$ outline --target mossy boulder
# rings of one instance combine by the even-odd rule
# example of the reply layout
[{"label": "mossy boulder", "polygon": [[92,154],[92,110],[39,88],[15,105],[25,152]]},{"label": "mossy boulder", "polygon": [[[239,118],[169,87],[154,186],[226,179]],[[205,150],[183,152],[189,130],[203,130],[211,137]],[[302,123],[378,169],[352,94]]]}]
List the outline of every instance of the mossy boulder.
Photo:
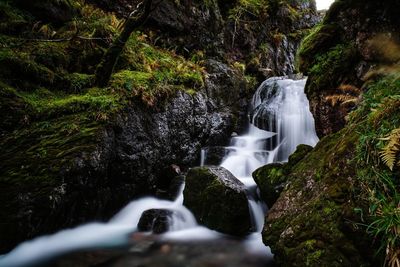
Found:
[{"label": "mossy boulder", "polygon": [[184,205],[193,212],[198,222],[214,230],[224,233],[237,236],[242,236],[248,234],[252,229],[251,220],[245,186],[227,170],[222,167],[199,167],[190,169],[186,177],[186,182],[184,192]]},{"label": "mossy boulder", "polygon": [[349,127],[336,134],[325,138],[310,152],[301,160],[294,164],[286,175],[287,185],[268,213],[263,231],[263,240],[266,245],[270,246],[277,262],[282,266],[372,266],[373,244],[366,237],[366,233],[358,227],[360,219],[354,210],[361,204],[353,193],[358,182],[355,176],[355,167],[352,161],[358,136],[354,128]]},{"label": "mossy boulder", "polygon": [[294,153],[289,156],[288,163],[289,167],[291,168],[297,164],[300,161],[309,153],[313,150],[313,147],[309,145],[303,144],[299,144],[301,145],[298,145]]},{"label": "mossy boulder", "polygon": [[271,207],[275,203],[283,189],[287,180],[287,175],[285,170],[286,164],[278,163],[272,163],[274,164],[269,164],[260,168],[253,172],[252,176],[258,187],[260,191],[260,197],[264,200],[268,207]]},{"label": "mossy boulder", "polygon": [[286,163],[274,163],[266,165],[254,171],[252,175],[260,191],[261,198],[265,201],[269,208],[273,206],[273,205],[279,197],[281,193],[288,181],[288,177],[291,170],[293,166],[294,166],[308,154],[312,149],[312,147],[307,145],[299,145],[294,153],[289,157],[289,161]]}]

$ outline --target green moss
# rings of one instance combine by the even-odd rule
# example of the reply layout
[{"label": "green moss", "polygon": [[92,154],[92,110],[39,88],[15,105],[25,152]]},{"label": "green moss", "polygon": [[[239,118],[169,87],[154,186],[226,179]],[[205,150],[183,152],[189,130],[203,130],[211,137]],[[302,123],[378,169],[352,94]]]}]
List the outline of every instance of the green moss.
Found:
[{"label": "green moss", "polygon": [[308,71],[309,76],[311,81],[308,85],[306,89],[308,96],[312,95],[323,89],[335,90],[340,83],[349,72],[351,72],[354,64],[358,57],[357,52],[353,44],[339,44],[332,48],[328,50],[325,54],[321,54],[317,56],[313,65]]},{"label": "green moss", "polygon": [[145,43],[146,36],[137,31],[129,40],[122,55],[117,64],[116,72],[113,76],[110,83],[110,87],[127,90],[131,95],[138,96],[147,104],[151,106],[155,105],[159,102],[162,102],[175,95],[177,90],[195,90],[204,86],[203,77],[203,69],[199,66],[187,60],[168,51],[156,48]]},{"label": "green moss", "polygon": [[369,225],[367,230],[371,235],[379,237],[381,241],[380,252],[382,253],[386,252],[388,258],[395,257],[397,249],[400,245],[396,229],[400,228],[400,220],[398,214],[398,206],[396,205],[400,200],[400,184],[398,180],[400,171],[397,166],[392,171],[383,163],[381,158],[382,152],[387,142],[385,139],[393,130],[400,127],[400,112],[398,99],[400,99],[399,89],[400,87],[400,81],[396,75],[388,75],[373,81],[369,81],[366,85],[367,92],[364,95],[364,101],[362,106],[353,114],[353,121],[362,121],[362,125],[357,129],[360,134],[360,140],[357,144],[357,176],[364,184],[364,189],[361,193],[361,196],[366,199],[369,206]]},{"label": "green moss", "polygon": [[259,16],[266,16],[271,1],[267,0],[239,0],[235,6],[229,11],[229,18],[234,20],[238,20],[242,19],[242,16],[248,15],[256,17]]},{"label": "green moss", "polygon": [[308,74],[309,69],[312,67],[317,56],[323,51],[327,51],[331,47],[341,42],[340,33],[340,28],[335,24],[317,24],[304,39],[297,53],[297,65],[299,70],[306,74]]},{"label": "green moss", "polygon": [[93,150],[97,140],[94,137],[99,129],[100,122],[84,119],[85,114],[64,116],[60,119],[56,119],[34,123],[27,127],[4,137],[0,142],[3,152],[0,157],[2,163],[0,171],[0,182],[7,184],[22,184],[28,182],[36,185],[43,184],[50,185],[59,182],[59,176],[61,171],[71,165],[73,160],[84,152]]},{"label": "green moss", "polygon": [[[54,83],[56,77],[53,71],[41,65],[30,59],[29,55],[25,53],[19,53],[10,49],[3,49],[0,53],[0,77],[9,81],[13,84],[22,86],[26,85],[26,81],[34,82],[45,85],[50,85]],[[20,79],[20,77],[24,77],[24,79]]]},{"label": "green moss", "polygon": [[238,191],[227,186],[221,181],[215,173],[216,172],[224,176],[228,175],[226,170],[219,167],[197,167],[189,170],[186,179],[186,183],[184,192],[184,205],[190,209],[194,214],[199,222],[212,229],[228,234],[238,236],[248,235],[251,225],[246,195],[244,191]]}]

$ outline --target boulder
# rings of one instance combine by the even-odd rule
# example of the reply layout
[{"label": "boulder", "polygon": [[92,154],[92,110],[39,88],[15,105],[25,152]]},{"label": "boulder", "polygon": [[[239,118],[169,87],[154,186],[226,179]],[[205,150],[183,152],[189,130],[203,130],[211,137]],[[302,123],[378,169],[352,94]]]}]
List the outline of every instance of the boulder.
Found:
[{"label": "boulder", "polygon": [[272,206],[276,201],[279,197],[279,196],[282,191],[287,180],[286,172],[285,170],[286,164],[276,163],[272,163],[274,164],[269,164],[262,167],[253,172],[252,176],[258,187],[260,191],[260,196],[264,200],[268,207],[272,207]]},{"label": "boulder", "polygon": [[354,130],[346,128],[329,138],[324,138],[307,156],[291,167],[285,177],[288,181],[279,197],[270,209],[266,218],[262,234],[264,243],[270,247],[279,266],[379,266],[374,264],[372,243],[366,236],[365,229],[358,226],[362,223],[356,212],[361,203],[359,198],[355,198],[352,192],[359,186],[355,175],[354,156],[354,146],[358,137]]},{"label": "boulder", "polygon": [[286,163],[277,163],[269,164],[259,168],[252,174],[253,178],[257,185],[260,190],[261,197],[266,203],[271,208],[279,197],[281,193],[288,181],[288,176],[291,171],[292,167],[296,165],[300,161],[313,149],[311,146],[302,144],[297,147],[295,152],[289,157],[289,161]]},{"label": "boulder", "polygon": [[198,167],[190,169],[186,177],[186,184],[184,192],[184,205],[192,211],[198,222],[214,230],[224,233],[237,236],[242,236],[248,234],[252,229],[250,217],[250,212],[247,199],[245,186],[226,169],[222,167],[209,166],[211,167]]}]

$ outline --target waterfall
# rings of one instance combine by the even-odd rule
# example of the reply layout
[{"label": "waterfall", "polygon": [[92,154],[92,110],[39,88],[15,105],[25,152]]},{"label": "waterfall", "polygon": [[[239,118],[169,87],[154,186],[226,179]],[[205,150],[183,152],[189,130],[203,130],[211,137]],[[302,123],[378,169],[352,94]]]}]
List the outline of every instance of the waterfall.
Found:
[{"label": "waterfall", "polygon": [[[262,244],[261,235],[266,208],[258,196],[257,187],[251,175],[254,170],[268,163],[279,161],[286,161],[297,145],[304,144],[315,145],[318,139],[315,133],[314,122],[308,106],[308,101],[304,93],[305,80],[293,80],[282,78],[271,78],[263,83],[258,89],[253,98],[250,113],[251,122],[246,134],[232,137],[230,146],[225,148],[218,147],[202,149],[201,154],[201,165],[207,164],[207,158],[212,158],[210,162],[215,162],[217,157],[224,154],[221,165],[227,169],[247,186],[249,205],[256,232],[249,235],[245,241],[247,248],[251,249],[253,253],[259,252],[266,256],[270,250]],[[144,198],[131,202],[117,214],[107,223],[91,223],[72,229],[61,231],[53,235],[41,237],[23,243],[8,254],[0,257],[0,266],[28,266],[37,264],[46,259],[77,250],[120,246],[129,244],[129,236],[137,232],[137,225],[143,212],[150,209],[166,209],[174,212],[169,219],[169,232],[155,237],[161,240],[178,240],[187,241],[224,238],[219,233],[198,225],[192,213],[183,204],[183,184],[178,198],[174,201],[161,200],[150,197]]]},{"label": "waterfall", "polygon": [[[221,166],[229,170],[236,177],[247,186],[249,205],[253,223],[257,232],[261,232],[263,225],[266,209],[258,195],[255,183],[252,177],[252,173],[258,168],[269,163],[280,161],[287,161],[289,156],[293,153],[299,144],[307,144],[313,146],[319,141],[316,135],[313,116],[309,110],[309,103],[304,91],[306,79],[298,80],[287,79],[283,77],[274,77],[263,82],[254,95],[250,107],[250,113],[251,122],[249,122],[248,132],[241,136],[233,137],[226,156],[222,160]],[[249,240],[255,248],[262,249],[262,245],[261,235],[254,235]],[[204,157],[202,160],[204,165]]]},{"label": "waterfall", "polygon": [[[270,152],[274,151],[273,159],[267,163],[278,161],[282,162],[287,161],[289,155],[293,153],[299,144],[305,144],[313,146],[319,141],[315,131],[314,119],[309,109],[309,103],[304,91],[306,79],[296,80],[288,79],[280,77],[274,77],[263,82],[254,95],[251,105],[251,120],[253,125],[264,130],[275,134],[274,140],[269,140],[269,146]],[[261,136],[257,131],[249,134],[253,136]],[[272,150],[276,148],[276,151]]]}]

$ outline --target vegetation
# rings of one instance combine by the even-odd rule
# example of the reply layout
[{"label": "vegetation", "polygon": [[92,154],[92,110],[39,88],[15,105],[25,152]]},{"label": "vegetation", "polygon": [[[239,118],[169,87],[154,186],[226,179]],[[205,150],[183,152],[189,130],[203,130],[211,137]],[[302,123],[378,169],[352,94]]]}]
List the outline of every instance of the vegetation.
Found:
[{"label": "vegetation", "polygon": [[[362,234],[358,229],[369,235],[369,241],[379,248],[376,253],[376,259],[386,266],[400,266],[400,242],[399,238],[400,220],[400,183],[398,179],[400,172],[399,162],[400,158],[400,97],[399,93],[400,83],[399,55],[400,47],[390,33],[366,36],[365,46],[355,42],[354,36],[350,36],[343,33],[361,31],[358,25],[348,26],[352,21],[347,10],[356,10],[366,18],[382,16],[382,10],[362,8],[364,1],[336,1],[321,24],[314,28],[304,40],[298,53],[299,69],[309,76],[309,82],[306,89],[309,97],[314,104],[321,108],[315,112],[323,124],[331,123],[327,117],[332,116],[334,120],[339,120],[341,116],[346,116],[346,123],[340,132],[325,137],[311,154],[312,156],[319,151],[318,147],[328,142],[337,142],[335,151],[325,153],[344,157],[336,160],[329,159],[307,160],[313,162],[329,162],[339,175],[348,177],[347,185],[353,189],[345,197],[354,201],[353,211],[359,213],[356,217],[350,212],[345,211],[342,219],[354,221],[354,231],[359,234],[353,240],[362,239]],[[355,146],[349,146],[345,155],[338,148],[339,144],[350,138]],[[330,177],[335,177],[334,174],[326,171],[316,175],[327,183],[331,183]],[[365,76],[360,78],[366,71],[362,66],[366,61],[373,66]],[[385,27],[391,28],[395,22],[388,17],[384,19],[389,25],[381,26],[380,31]],[[340,165],[336,165],[339,160],[346,160]],[[352,167],[354,173],[346,171]],[[377,25],[372,25],[371,28],[375,29]],[[320,167],[309,167],[314,170]]]},{"label": "vegetation", "polygon": [[349,43],[350,44],[339,44],[330,49],[324,54],[317,54],[314,61],[312,66],[308,71],[308,73],[311,78],[311,84],[307,88],[307,93],[309,94],[313,93],[316,94],[319,90],[324,89],[330,88],[332,91],[338,87],[338,81],[342,81],[347,74],[348,76],[348,70],[352,67],[354,63],[357,58],[357,53],[355,49],[353,44]]},{"label": "vegetation", "polygon": [[400,200],[399,168],[397,164],[399,160],[398,148],[400,144],[398,136],[398,129],[400,125],[398,100],[400,96],[398,90],[400,86],[400,80],[393,75],[389,75],[370,82],[366,85],[368,91],[364,95],[364,101],[360,109],[351,114],[354,121],[359,120],[364,120],[358,130],[360,136],[357,148],[357,175],[364,185],[363,192],[363,198],[370,204],[368,215],[369,213],[367,230],[370,234],[379,239],[381,243],[379,253],[386,253],[386,263],[390,266],[397,266],[400,254],[399,248],[400,248],[399,232],[400,224],[400,212],[399,208]]},{"label": "vegetation", "polygon": [[[145,105],[160,106],[179,90],[187,91],[192,93],[203,86],[203,68],[169,51],[153,46],[144,33],[137,31],[130,36],[114,68],[115,72],[108,87],[100,88],[94,87],[96,66],[114,38],[120,34],[123,21],[110,14],[103,11],[80,0],[72,1],[33,1],[27,4],[17,1],[1,1],[0,12],[4,16],[0,21],[0,76],[1,146],[3,150],[0,182],[21,183],[26,179],[32,182],[36,179],[50,183],[52,179],[57,180],[57,173],[63,168],[67,168],[68,162],[83,153],[94,150],[101,137],[101,133],[127,106],[132,100],[137,98]],[[61,10],[65,11],[60,17],[47,19]],[[51,170],[47,171],[48,166],[53,166]]]}]

